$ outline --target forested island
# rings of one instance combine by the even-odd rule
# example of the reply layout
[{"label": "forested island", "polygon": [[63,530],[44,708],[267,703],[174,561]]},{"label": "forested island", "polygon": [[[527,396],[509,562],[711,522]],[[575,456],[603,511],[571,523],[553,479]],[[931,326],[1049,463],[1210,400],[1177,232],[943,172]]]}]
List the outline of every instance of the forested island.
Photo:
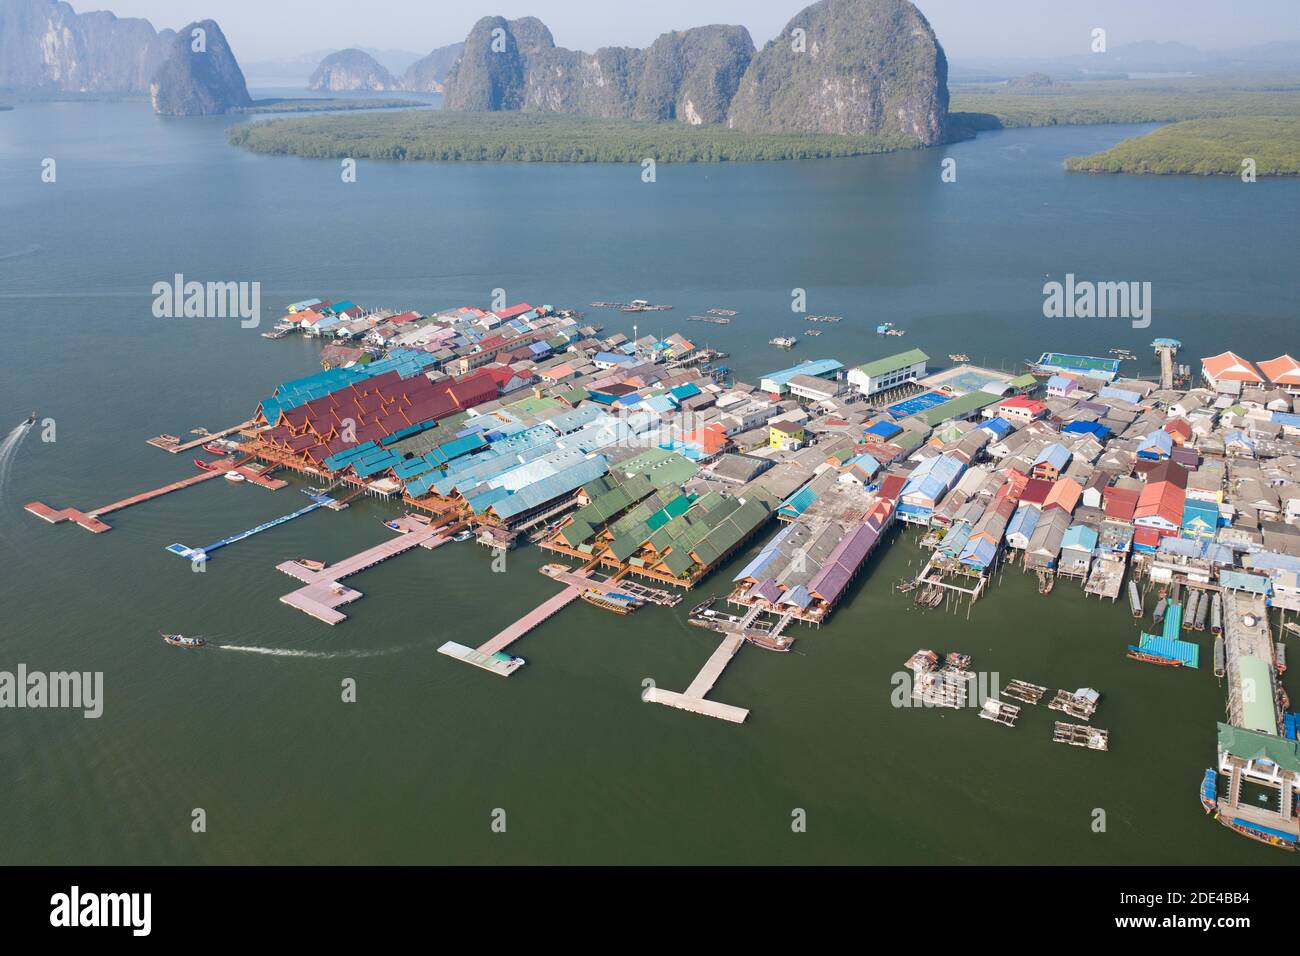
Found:
[{"label": "forested island", "polygon": [[1268,117],[1247,116],[1194,120],[1176,123],[1145,135],[1129,139],[1108,150],[1093,155],[1067,159],[1066,168],[1072,171],[1102,173],[1221,175],[1240,175],[1243,171],[1243,160],[1254,160],[1254,173],[1258,176],[1300,176],[1300,116]]},{"label": "forested island", "polygon": [[321,158],[360,158],[389,160],[640,163],[648,157],[660,162],[713,162],[802,159],[854,156],[918,147],[916,139],[901,135],[852,136],[800,133],[744,133],[716,125],[692,126],[683,123],[601,119],[564,115],[516,112],[466,113],[420,110],[361,116],[328,116],[280,119],[233,126],[228,132],[229,143],[259,153]]},{"label": "forested island", "polygon": [[1300,116],[1300,79],[1293,75],[1273,78],[1183,78],[1168,80],[1102,80],[1050,85],[1029,93],[1021,86],[971,86],[954,88],[950,95],[952,125],[975,130],[1066,125],[1121,124],[1177,121],[1232,116]]},{"label": "forested island", "polygon": [[256,114],[333,112],[416,108],[427,106],[424,102],[409,99],[387,98],[330,98],[261,99],[254,101],[251,106],[231,110],[232,113]]}]

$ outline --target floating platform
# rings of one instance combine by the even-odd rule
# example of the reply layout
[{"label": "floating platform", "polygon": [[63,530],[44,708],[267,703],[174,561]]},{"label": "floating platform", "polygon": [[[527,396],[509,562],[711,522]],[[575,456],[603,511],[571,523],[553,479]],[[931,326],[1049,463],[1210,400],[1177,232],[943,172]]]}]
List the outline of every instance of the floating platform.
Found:
[{"label": "floating platform", "polygon": [[1024,703],[1036,705],[1040,703],[1047,690],[1046,687],[1015,679],[1009,682],[1001,695]]},{"label": "floating platform", "polygon": [[525,663],[522,659],[503,654],[485,654],[480,651],[455,642],[446,642],[438,648],[438,652],[503,677],[510,676]]},{"label": "floating platform", "polygon": [[1109,742],[1109,731],[1085,725],[1070,724],[1063,722],[1055,722],[1053,733],[1053,742],[1084,747],[1095,750],[1107,751]]},{"label": "floating platform", "polygon": [[999,700],[990,698],[984,702],[983,706],[978,716],[1008,727],[1014,727],[1020,715],[1021,707],[1007,704]]}]

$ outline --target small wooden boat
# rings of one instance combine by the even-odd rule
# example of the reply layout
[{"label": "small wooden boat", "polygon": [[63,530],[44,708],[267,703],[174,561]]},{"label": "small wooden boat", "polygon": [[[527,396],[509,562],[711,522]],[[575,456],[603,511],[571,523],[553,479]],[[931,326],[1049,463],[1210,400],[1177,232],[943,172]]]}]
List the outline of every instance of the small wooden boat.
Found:
[{"label": "small wooden boat", "polygon": [[299,557],[295,559],[296,563],[309,570],[316,571],[322,570],[326,567],[326,563],[318,560]]},{"label": "small wooden boat", "polygon": [[169,634],[165,632],[159,632],[166,643],[172,646],[191,649],[203,648],[207,642],[201,637],[188,637],[182,634]]}]

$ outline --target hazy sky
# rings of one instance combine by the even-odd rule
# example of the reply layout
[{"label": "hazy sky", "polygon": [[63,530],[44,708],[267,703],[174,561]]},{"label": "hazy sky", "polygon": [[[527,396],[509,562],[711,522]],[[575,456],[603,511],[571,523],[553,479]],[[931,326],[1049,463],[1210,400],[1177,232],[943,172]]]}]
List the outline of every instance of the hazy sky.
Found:
[{"label": "hazy sky", "polygon": [[[250,62],[330,48],[357,46],[422,52],[463,39],[475,20],[484,15],[537,16],[549,26],[559,45],[588,51],[604,45],[646,46],[661,32],[713,23],[741,23],[748,28],[759,46],[778,33],[808,0],[294,0],[70,0],[77,12],[108,8],[120,16],[144,16],[159,29],[210,16],[221,24],[241,62]],[[1054,55],[1087,51],[1092,27],[1106,27],[1110,46],[1141,40],[1179,41],[1206,49],[1223,49],[1273,40],[1300,40],[1300,0],[961,0],[917,0],[951,58],[1012,55]]]}]

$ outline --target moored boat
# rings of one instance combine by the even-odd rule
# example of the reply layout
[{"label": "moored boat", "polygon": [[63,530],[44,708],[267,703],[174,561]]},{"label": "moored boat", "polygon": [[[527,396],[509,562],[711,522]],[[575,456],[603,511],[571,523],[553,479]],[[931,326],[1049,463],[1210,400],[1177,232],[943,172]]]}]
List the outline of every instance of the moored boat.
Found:
[{"label": "moored boat", "polygon": [[1217,807],[1217,775],[1214,769],[1206,769],[1200,789],[1200,802],[1207,814],[1214,812]]},{"label": "moored boat", "polygon": [[1132,660],[1170,667],[1183,667],[1183,662],[1177,659],[1151,653],[1135,645],[1129,645],[1125,656]]},{"label": "moored boat", "polygon": [[242,482],[246,480],[245,476],[239,472],[231,470],[226,472],[224,476],[227,481],[236,482]]}]

